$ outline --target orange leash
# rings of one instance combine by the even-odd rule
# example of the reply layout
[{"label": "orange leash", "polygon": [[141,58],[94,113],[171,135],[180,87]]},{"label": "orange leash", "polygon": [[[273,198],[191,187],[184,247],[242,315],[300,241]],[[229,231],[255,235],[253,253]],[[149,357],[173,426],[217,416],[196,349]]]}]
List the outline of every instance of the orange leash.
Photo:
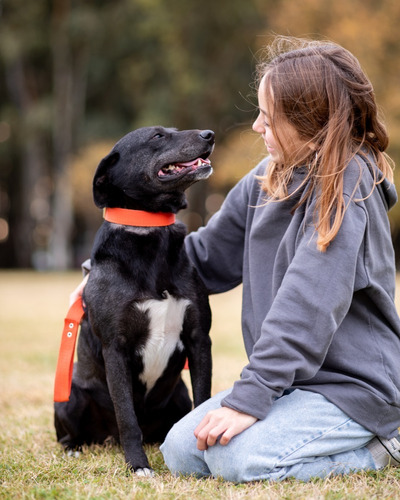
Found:
[{"label": "orange leash", "polygon": [[84,313],[81,296],[71,306],[64,321],[64,327],[62,335],[55,378],[54,393],[54,402],[65,402],[69,400],[71,390],[73,369],[75,348],[78,330]]},{"label": "orange leash", "polygon": [[[54,402],[65,402],[69,401],[71,390],[73,370],[75,348],[78,330],[84,313],[81,296],[71,306],[64,321],[64,327],[61,340],[55,378],[54,391]],[[188,361],[187,359],[183,369],[189,369]]]}]

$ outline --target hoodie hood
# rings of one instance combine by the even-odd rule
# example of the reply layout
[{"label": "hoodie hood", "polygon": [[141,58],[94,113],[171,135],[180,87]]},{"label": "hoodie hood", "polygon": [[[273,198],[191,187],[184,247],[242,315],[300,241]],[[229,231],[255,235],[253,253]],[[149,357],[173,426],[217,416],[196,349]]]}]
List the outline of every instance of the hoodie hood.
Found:
[{"label": "hoodie hood", "polygon": [[382,173],[377,166],[374,158],[370,155],[358,154],[349,164],[346,169],[344,180],[344,193],[356,200],[359,198],[364,199],[369,198],[374,190],[377,190],[386,212],[390,210],[397,202],[398,198],[395,185],[386,178],[382,179]]},{"label": "hoodie hood", "polygon": [[397,203],[398,199],[397,193],[394,184],[386,179],[384,179],[381,183],[377,185],[376,189],[377,189],[379,193],[387,211],[388,211]]}]

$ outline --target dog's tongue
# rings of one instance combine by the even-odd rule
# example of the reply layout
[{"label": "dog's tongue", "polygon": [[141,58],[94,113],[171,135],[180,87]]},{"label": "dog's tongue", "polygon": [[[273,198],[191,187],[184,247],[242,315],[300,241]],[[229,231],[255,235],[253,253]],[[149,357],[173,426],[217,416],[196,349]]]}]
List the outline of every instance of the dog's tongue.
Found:
[{"label": "dog's tongue", "polygon": [[188,162],[183,162],[175,163],[176,166],[185,167],[195,167],[199,166],[203,164],[211,164],[210,160],[209,159],[205,159],[199,158],[198,159]]}]

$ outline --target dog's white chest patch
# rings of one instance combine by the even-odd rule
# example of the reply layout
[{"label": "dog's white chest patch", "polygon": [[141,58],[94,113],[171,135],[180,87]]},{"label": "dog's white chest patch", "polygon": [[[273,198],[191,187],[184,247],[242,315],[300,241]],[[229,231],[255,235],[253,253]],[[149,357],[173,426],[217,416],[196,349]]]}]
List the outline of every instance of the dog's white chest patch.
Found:
[{"label": "dog's white chest patch", "polygon": [[166,298],[162,300],[157,300],[151,299],[137,305],[140,311],[147,312],[149,319],[149,335],[146,343],[141,352],[144,368],[140,376],[141,381],[145,384],[148,392],[149,392],[163,372],[166,367],[170,357],[176,348],[183,350],[184,347],[179,337],[182,330],[183,322],[186,309],[190,303],[190,300],[180,299],[176,299],[167,292],[165,292]]}]

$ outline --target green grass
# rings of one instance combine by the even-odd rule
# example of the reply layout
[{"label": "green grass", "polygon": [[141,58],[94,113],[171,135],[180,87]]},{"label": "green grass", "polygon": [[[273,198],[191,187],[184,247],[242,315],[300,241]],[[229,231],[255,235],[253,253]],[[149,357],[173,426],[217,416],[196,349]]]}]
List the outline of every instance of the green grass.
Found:
[{"label": "green grass", "polygon": [[[78,272],[58,274],[2,271],[0,276],[0,499],[246,499],[400,499],[400,469],[394,469],[303,483],[293,480],[273,485],[267,482],[236,485],[216,479],[199,480],[192,478],[177,478],[168,473],[157,446],[146,448],[152,466],[157,475],[150,479],[137,478],[126,471],[121,449],[115,445],[87,447],[78,459],[67,457],[56,442],[54,429],[52,400],[54,373],[63,323],[68,305],[68,295],[81,279]],[[226,294],[212,297],[213,319],[212,337],[214,366],[213,393],[228,387],[238,377],[245,360],[240,335],[240,288]]]}]

